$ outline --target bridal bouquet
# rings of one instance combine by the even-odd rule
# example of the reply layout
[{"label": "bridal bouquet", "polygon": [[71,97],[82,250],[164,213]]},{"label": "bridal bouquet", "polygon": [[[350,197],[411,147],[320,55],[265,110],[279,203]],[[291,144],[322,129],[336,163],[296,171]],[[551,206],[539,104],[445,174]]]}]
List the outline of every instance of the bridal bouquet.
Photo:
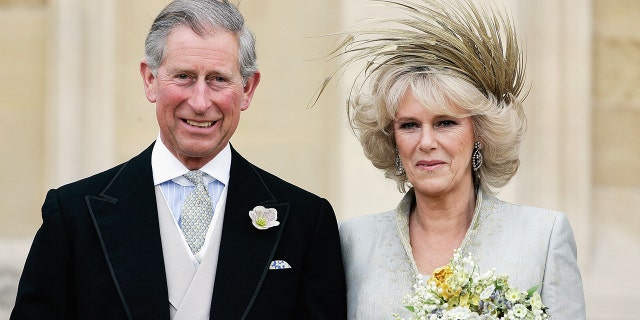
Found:
[{"label": "bridal bouquet", "polygon": [[[471,253],[466,257],[462,256],[460,252],[456,251],[450,263],[442,268],[436,269],[430,278],[425,281],[420,277],[413,287],[415,292],[406,296],[404,302],[407,309],[412,312],[412,320],[493,320],[503,319],[508,320],[515,319],[536,320],[549,319],[546,308],[542,302],[536,286],[526,291],[522,291],[509,285],[507,275],[495,275],[495,269],[480,274]],[[396,315],[396,319],[403,319]]]}]

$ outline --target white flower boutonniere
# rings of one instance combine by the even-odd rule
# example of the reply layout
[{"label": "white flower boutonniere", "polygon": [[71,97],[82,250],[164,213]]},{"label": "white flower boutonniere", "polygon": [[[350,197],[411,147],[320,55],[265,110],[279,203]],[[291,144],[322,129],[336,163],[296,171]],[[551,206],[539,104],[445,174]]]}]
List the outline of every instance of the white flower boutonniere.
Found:
[{"label": "white flower boutonniere", "polygon": [[280,224],[277,220],[277,210],[272,208],[266,208],[262,206],[257,206],[248,213],[252,221],[252,223],[257,229],[262,230],[277,226]]}]

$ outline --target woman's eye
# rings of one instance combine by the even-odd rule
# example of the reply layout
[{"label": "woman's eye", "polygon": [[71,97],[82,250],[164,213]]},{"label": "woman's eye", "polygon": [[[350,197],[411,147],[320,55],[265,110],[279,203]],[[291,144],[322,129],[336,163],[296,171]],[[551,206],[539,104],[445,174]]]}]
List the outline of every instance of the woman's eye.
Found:
[{"label": "woman's eye", "polygon": [[401,123],[399,126],[400,129],[413,129],[418,127],[417,123],[409,122],[407,123]]},{"label": "woman's eye", "polygon": [[451,120],[445,120],[438,122],[436,125],[436,127],[446,127],[455,126],[457,123],[455,121]]}]

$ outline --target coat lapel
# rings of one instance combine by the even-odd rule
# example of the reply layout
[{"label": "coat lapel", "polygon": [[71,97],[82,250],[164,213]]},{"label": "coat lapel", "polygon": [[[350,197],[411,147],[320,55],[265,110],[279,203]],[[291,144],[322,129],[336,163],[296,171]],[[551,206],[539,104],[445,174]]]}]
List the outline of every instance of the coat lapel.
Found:
[{"label": "coat lapel", "polygon": [[[232,149],[232,161],[219,255],[211,309],[211,319],[244,319],[249,311],[263,282],[285,226],[289,212],[289,202],[279,202],[265,183],[257,169]],[[277,209],[279,226],[264,230],[258,230],[253,226],[249,217],[249,211],[259,205]]]},{"label": "coat lapel", "polygon": [[169,319],[168,293],[163,258],[151,163],[152,145],[139,155],[123,165],[102,193],[96,196],[86,196],[86,201],[91,214],[108,264],[121,299],[129,318]]}]

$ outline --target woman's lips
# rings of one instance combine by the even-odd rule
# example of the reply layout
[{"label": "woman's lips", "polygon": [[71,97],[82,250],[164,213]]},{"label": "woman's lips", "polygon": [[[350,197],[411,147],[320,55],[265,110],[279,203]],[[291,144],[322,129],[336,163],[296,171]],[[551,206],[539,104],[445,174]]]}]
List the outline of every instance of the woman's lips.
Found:
[{"label": "woman's lips", "polygon": [[423,161],[418,161],[415,166],[424,167],[428,169],[434,169],[441,166],[442,165],[446,164],[446,162],[438,160],[421,160]]}]

